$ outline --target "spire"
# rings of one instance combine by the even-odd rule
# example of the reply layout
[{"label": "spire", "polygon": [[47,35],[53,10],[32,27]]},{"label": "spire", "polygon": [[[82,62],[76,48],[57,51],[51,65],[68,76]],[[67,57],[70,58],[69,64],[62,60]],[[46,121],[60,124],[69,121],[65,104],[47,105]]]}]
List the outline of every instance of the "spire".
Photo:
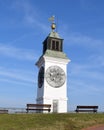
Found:
[{"label": "spire", "polygon": [[52,32],[54,32],[56,28],[55,20],[55,16],[54,15],[50,17],[49,20],[50,22],[51,20],[51,26]]}]

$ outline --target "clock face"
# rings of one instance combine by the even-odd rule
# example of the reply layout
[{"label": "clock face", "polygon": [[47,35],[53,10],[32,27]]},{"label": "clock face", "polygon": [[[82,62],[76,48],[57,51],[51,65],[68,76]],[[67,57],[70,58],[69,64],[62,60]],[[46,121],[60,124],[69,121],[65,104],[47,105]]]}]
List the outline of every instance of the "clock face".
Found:
[{"label": "clock face", "polygon": [[38,76],[38,87],[41,88],[44,82],[44,67],[42,66],[39,71]]},{"label": "clock face", "polygon": [[47,83],[51,86],[57,88],[62,86],[65,82],[65,78],[66,78],[64,70],[58,66],[50,66],[46,71],[46,75],[45,75]]}]

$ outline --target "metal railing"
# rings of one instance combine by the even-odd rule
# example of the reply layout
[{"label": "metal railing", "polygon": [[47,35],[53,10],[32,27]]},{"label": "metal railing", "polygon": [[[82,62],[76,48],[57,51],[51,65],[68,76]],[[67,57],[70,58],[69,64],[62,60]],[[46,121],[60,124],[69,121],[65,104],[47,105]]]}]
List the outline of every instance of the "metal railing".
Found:
[{"label": "metal railing", "polygon": [[21,108],[11,107],[7,107],[3,108],[5,107],[0,107],[0,110],[8,110],[8,113],[26,113],[26,108]]}]

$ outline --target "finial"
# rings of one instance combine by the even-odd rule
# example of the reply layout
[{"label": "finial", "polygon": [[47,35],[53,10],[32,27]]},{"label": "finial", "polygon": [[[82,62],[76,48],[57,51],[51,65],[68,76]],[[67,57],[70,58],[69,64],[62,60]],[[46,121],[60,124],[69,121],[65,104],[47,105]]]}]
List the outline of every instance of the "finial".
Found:
[{"label": "finial", "polygon": [[54,31],[56,27],[55,20],[55,16],[54,15],[50,17],[49,20],[50,22],[51,20],[51,27],[52,31]]}]

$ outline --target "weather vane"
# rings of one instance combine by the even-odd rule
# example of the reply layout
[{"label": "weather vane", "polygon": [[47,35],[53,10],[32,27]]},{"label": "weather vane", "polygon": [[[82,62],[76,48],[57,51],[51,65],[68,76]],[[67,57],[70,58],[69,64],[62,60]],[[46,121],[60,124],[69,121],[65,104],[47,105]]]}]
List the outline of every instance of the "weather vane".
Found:
[{"label": "weather vane", "polygon": [[56,27],[55,20],[55,16],[54,15],[50,17],[49,20],[50,22],[51,20],[51,27],[52,31],[54,31]]}]

